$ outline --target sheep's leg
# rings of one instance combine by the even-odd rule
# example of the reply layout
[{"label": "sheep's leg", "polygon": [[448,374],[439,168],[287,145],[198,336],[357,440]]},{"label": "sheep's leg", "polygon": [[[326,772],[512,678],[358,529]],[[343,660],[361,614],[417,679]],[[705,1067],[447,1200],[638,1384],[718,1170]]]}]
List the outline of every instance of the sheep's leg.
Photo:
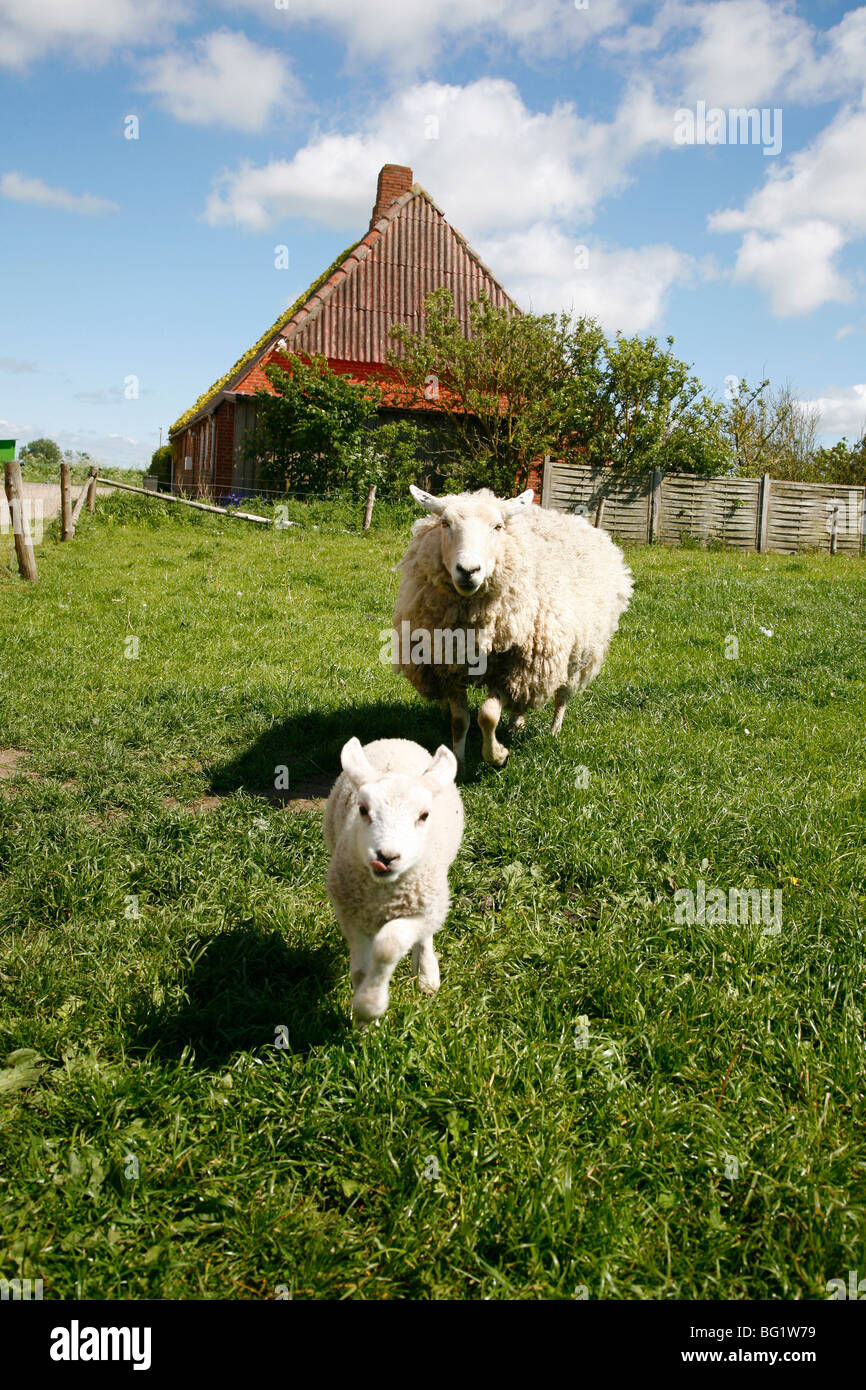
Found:
[{"label": "sheep's leg", "polygon": [[452,738],[453,750],[458,763],[458,775],[463,776],[465,772],[465,756],[466,740],[470,722],[469,711],[465,693],[450,699]]},{"label": "sheep's leg", "polygon": [[418,977],[419,987],[423,993],[433,993],[439,988],[440,982],[439,964],[434,949],[432,936],[426,936],[412,948],[412,967],[414,972]]},{"label": "sheep's leg", "polygon": [[512,713],[510,717],[510,728],[514,731],[520,731],[524,729],[525,725],[525,715]]},{"label": "sheep's leg", "polygon": [[371,1021],[382,1016],[388,1007],[390,978],[401,958],[407,954],[429,928],[422,918],[397,918],[385,924],[370,940],[370,967],[353,996],[352,1007],[355,1020],[362,1023]]},{"label": "sheep's leg", "polygon": [[483,745],[482,754],[486,762],[497,767],[503,767],[509,757],[509,750],[499,743],[496,737],[496,731],[502,714],[502,701],[498,695],[490,693],[479,711],[478,721],[482,734]]},{"label": "sheep's leg", "polygon": [[350,975],[353,991],[357,991],[371,968],[371,940],[364,932],[355,931],[348,937],[350,949]]},{"label": "sheep's leg", "polygon": [[560,732],[562,725],[566,706],[571,696],[572,692],[568,686],[560,686],[555,693],[555,708],[553,721],[551,729],[551,734],[556,737]]}]

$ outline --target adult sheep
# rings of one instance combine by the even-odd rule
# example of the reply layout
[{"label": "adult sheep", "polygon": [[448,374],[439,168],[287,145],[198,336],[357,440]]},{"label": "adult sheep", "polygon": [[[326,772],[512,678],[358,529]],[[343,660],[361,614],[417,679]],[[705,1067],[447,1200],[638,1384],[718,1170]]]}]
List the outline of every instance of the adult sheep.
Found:
[{"label": "adult sheep", "polygon": [[532,489],[513,499],[501,500],[488,489],[438,498],[413,486],[409,490],[429,514],[415,523],[410,544],[400,564],[402,572],[394,615],[395,665],[424,697],[450,703],[453,747],[461,772],[465,766],[465,744],[470,721],[466,695],[468,684],[483,683],[489,691],[478,715],[485,761],[501,768],[509,752],[495,737],[503,708],[511,715],[512,728],[522,726],[526,710],[555,700],[552,734],[559,734],[568,698],[596,677],[634,586],[620,548],[582,517],[532,506]]}]

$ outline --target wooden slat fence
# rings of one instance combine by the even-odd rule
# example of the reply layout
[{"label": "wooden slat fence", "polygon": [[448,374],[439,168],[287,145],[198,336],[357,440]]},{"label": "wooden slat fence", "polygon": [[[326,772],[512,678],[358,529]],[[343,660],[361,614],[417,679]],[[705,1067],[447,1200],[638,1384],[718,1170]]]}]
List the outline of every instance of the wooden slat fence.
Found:
[{"label": "wooden slat fence", "polygon": [[856,555],[866,553],[866,489],[773,480],[766,474],[763,478],[707,477],[682,473],[629,475],[547,459],[544,466],[542,504],[559,510],[579,512],[594,520],[603,499],[602,527],[625,543],[647,543],[654,540],[667,545],[679,545],[686,539],[705,545],[710,542],[737,549],[791,553],[809,548]]}]

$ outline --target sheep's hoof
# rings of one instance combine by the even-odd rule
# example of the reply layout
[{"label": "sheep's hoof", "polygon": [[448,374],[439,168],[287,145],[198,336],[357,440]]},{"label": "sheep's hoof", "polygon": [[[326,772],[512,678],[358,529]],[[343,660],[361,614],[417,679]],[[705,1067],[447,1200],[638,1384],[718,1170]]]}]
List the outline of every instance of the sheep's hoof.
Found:
[{"label": "sheep's hoof", "polygon": [[526,720],[524,715],[516,715],[511,717],[510,722],[510,727],[512,731],[518,732],[522,731],[525,727]]},{"label": "sheep's hoof", "polygon": [[510,750],[500,747],[496,752],[489,755],[485,754],[483,755],[486,762],[491,766],[499,770],[505,767],[510,755]]}]

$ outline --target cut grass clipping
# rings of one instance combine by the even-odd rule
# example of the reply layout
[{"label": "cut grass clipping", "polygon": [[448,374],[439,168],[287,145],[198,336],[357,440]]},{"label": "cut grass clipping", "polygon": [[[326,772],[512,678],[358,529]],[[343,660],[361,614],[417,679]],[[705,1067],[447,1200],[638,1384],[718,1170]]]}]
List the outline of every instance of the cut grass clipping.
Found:
[{"label": "cut grass clipping", "polygon": [[[484,767],[474,727],[464,797],[468,825],[440,950],[443,988],[427,1000],[402,965],[384,1022],[362,1034],[350,1026],[347,951],[325,899],[320,804],[347,737],[409,736],[433,749],[448,736],[440,716],[379,660],[411,514],[379,513],[365,536],[352,509],[294,507],[295,528],[274,531],[119,497],[102,501],[71,544],[44,543],[36,586],[0,572],[0,1277],[42,1278],[45,1298],[827,1298],[827,1281],[866,1271],[866,1116],[864,1112],[864,563],[845,559],[635,549],[636,594],[600,678],[569,707],[561,740],[549,739],[550,711],[531,715],[502,774]],[[726,907],[731,889],[767,891],[774,911],[747,922]],[[706,920],[682,907],[701,882]]]}]

